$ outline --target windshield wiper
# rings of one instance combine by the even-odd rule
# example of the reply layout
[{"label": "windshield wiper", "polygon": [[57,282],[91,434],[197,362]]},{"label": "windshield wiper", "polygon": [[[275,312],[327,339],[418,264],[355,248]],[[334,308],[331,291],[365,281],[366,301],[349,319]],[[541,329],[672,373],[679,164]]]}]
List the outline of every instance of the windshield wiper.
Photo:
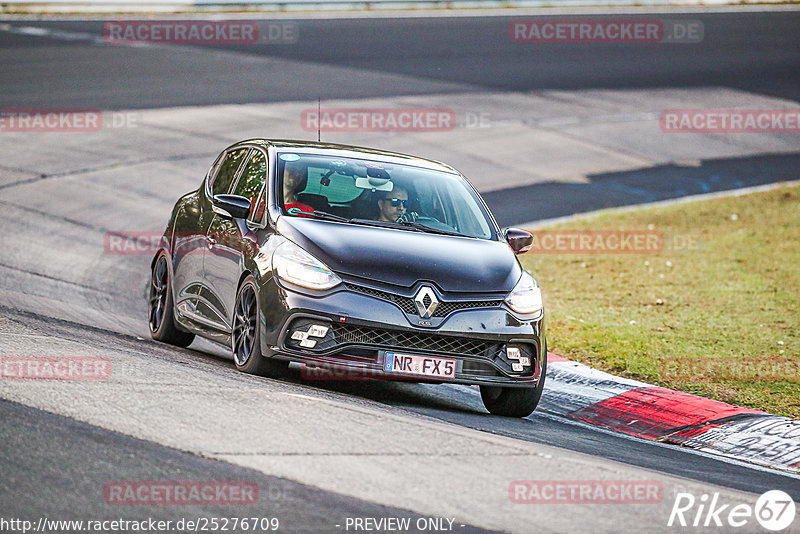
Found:
[{"label": "windshield wiper", "polygon": [[[318,219],[355,224],[392,228],[397,228],[398,223],[385,221],[380,221],[371,219],[355,218],[348,218],[323,211],[316,210],[313,212],[302,212]],[[423,231],[419,228],[413,227],[409,227],[408,230]]]},{"label": "windshield wiper", "polygon": [[[315,218],[334,221],[341,222],[350,222],[350,219],[333,214],[323,211],[318,210],[314,210],[313,213],[309,213]],[[302,213],[308,213],[307,211]]]},{"label": "windshield wiper", "polygon": [[395,222],[358,218],[348,218],[323,211],[315,210],[311,215],[315,218],[326,220],[356,224],[392,228],[397,228],[399,224],[405,229],[421,232],[433,233],[443,235],[464,236],[456,232],[449,231],[429,227],[423,224],[411,221],[399,221]]},{"label": "windshield wiper", "polygon": [[406,227],[416,229],[420,231],[444,235],[448,235],[464,237],[464,235],[454,231],[450,231],[442,229],[433,228],[418,222],[401,220],[395,224],[400,224]]},{"label": "windshield wiper", "polygon": [[[356,224],[368,225],[373,226],[389,228],[397,228],[399,223],[395,222],[375,220],[373,219],[354,218],[349,220],[349,222]],[[417,231],[422,231],[421,229],[414,227],[410,227],[407,229]]]}]

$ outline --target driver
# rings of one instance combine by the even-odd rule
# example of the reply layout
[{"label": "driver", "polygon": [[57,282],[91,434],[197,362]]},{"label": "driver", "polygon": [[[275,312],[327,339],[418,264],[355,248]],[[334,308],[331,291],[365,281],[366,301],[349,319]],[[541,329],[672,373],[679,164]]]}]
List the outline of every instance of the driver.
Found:
[{"label": "driver", "polygon": [[396,222],[405,214],[409,204],[409,196],[407,190],[401,186],[395,186],[391,192],[384,192],[382,196],[378,199],[379,221]]}]

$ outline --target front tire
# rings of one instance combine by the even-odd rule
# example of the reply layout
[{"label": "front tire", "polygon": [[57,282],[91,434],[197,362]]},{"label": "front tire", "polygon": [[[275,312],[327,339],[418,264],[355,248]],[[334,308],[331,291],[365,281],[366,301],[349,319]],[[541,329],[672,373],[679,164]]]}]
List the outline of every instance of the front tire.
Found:
[{"label": "front tire", "polygon": [[237,369],[245,373],[264,376],[280,376],[285,373],[289,365],[287,361],[264,357],[261,352],[260,333],[258,318],[258,292],[255,280],[252,276],[248,276],[241,285],[237,294],[234,312],[231,345],[235,364]]},{"label": "front tire", "polygon": [[171,284],[169,278],[169,270],[167,256],[162,253],[157,257],[152,270],[149,297],[149,325],[152,339],[185,348],[193,342],[195,335],[178,329],[175,324],[174,319],[173,301]]},{"label": "front tire", "polygon": [[491,386],[480,386],[481,397],[485,407],[491,414],[510,417],[526,417],[533,413],[540,400],[544,387],[547,363],[547,351],[545,347],[540,380],[535,388],[507,388]]}]

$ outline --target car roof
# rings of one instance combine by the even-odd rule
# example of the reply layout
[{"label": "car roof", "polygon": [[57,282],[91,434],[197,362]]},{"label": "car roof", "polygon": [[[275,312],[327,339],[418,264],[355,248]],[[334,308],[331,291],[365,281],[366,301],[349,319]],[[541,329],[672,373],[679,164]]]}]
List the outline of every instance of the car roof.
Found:
[{"label": "car roof", "polygon": [[460,175],[459,171],[449,165],[436,161],[405,154],[352,145],[296,140],[272,139],[257,138],[243,141],[235,144],[231,148],[242,145],[256,145],[268,150],[271,147],[281,150],[294,150],[308,154],[367,159],[401,165],[408,165]]}]

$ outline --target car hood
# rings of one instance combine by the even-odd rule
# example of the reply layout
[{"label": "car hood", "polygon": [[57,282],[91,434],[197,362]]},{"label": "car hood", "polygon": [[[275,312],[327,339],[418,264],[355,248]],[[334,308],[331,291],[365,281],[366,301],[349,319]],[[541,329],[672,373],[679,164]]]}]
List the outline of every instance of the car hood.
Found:
[{"label": "car hood", "polygon": [[511,291],[521,275],[521,269],[514,253],[505,242],[459,237],[295,217],[281,216],[277,222],[278,233],[298,244],[340,275],[348,275],[391,284],[409,287],[420,281],[433,282],[445,291],[464,292],[480,292]]}]

